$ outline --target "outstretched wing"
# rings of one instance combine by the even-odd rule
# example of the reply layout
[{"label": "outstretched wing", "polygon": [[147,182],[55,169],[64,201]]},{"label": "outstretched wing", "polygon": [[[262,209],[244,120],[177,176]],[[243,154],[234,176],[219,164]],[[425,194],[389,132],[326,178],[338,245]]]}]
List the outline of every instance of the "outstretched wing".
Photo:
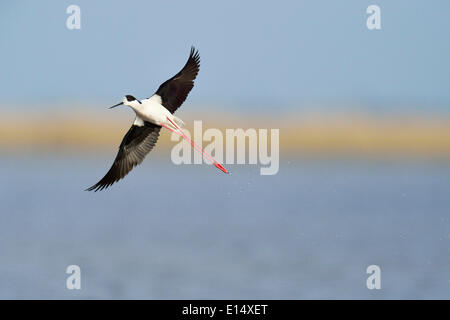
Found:
[{"label": "outstretched wing", "polygon": [[89,191],[98,191],[107,188],[127,175],[134,167],[142,162],[147,154],[152,150],[158,139],[161,126],[156,125],[149,122],[144,122],[137,118],[135,122],[124,137],[120,145],[118,153],[111,168],[99,182],[86,190]]},{"label": "outstretched wing", "polygon": [[200,57],[198,51],[192,46],[190,53],[190,55],[185,65],[180,72],[179,72],[173,77],[161,84],[155,94],[160,96],[162,101],[162,105],[172,113],[174,113],[181,105],[184,102],[194,85],[194,81],[199,71],[200,63]]}]

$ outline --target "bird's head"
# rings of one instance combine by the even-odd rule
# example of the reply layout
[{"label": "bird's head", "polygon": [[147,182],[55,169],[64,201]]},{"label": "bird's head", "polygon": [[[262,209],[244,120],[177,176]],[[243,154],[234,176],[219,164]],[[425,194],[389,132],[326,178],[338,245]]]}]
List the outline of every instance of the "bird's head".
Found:
[{"label": "bird's head", "polygon": [[134,108],[141,104],[141,101],[140,101],[133,96],[131,95],[126,95],[121,102],[109,108],[114,108],[118,106],[123,105],[129,106],[133,108]]}]

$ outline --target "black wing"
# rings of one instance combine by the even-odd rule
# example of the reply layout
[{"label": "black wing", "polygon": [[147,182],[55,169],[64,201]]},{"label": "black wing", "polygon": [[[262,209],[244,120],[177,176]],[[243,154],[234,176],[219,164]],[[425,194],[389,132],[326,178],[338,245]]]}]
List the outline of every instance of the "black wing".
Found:
[{"label": "black wing", "polygon": [[107,188],[127,175],[134,167],[142,162],[147,154],[152,150],[158,139],[161,126],[156,125],[145,121],[143,126],[138,126],[133,124],[124,137],[120,145],[118,153],[112,166],[105,176],[96,184],[85,190],[90,191],[98,191]]},{"label": "black wing", "polygon": [[184,102],[194,85],[194,81],[199,71],[200,63],[200,57],[198,51],[192,46],[190,53],[190,55],[183,69],[170,79],[161,84],[155,94],[159,95],[162,100],[162,105],[172,113],[174,113],[181,105]]}]

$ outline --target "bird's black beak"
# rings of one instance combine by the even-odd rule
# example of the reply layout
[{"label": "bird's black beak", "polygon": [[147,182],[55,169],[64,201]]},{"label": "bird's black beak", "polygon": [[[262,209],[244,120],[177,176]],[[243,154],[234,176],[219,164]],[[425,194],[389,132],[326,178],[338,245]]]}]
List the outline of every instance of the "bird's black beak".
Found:
[{"label": "bird's black beak", "polygon": [[123,102],[121,102],[117,104],[110,107],[109,108],[109,109],[114,108],[118,106],[123,105]]}]

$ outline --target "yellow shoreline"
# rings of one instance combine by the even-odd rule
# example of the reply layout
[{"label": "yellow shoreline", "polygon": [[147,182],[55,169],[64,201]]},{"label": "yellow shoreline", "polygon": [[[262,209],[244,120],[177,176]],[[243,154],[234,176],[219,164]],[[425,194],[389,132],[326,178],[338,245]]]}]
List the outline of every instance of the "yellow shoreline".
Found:
[{"label": "yellow shoreline", "polygon": [[[288,115],[276,121],[267,117],[240,117],[233,115],[226,116],[210,114],[209,120],[203,120],[203,132],[209,128],[225,129],[230,128],[280,129],[280,151],[294,155],[337,154],[365,155],[370,156],[422,156],[450,158],[450,117],[434,116],[399,116],[381,117],[366,115],[342,114],[329,115],[319,114],[304,114]],[[9,152],[17,152],[42,149],[60,151],[78,149],[89,151],[108,150],[115,149],[128,129],[133,117],[128,114],[120,113],[106,115],[97,113],[66,116],[60,115],[50,119],[46,114],[26,115],[10,112],[0,120],[0,148]],[[168,133],[163,133],[158,144],[160,148],[169,148],[174,145]],[[180,115],[186,122],[186,128],[192,131],[194,119],[201,119],[200,114],[192,114],[188,116]]]}]

